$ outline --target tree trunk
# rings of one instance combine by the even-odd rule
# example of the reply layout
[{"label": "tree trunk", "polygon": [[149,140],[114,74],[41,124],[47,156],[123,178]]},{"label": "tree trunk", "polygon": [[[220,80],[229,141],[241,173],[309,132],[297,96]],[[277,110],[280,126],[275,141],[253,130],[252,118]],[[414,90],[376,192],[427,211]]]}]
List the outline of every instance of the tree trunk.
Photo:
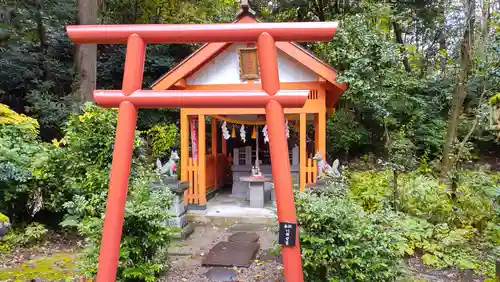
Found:
[{"label": "tree trunk", "polygon": [[[75,100],[80,104],[84,103],[85,101],[93,101],[92,92],[96,87],[96,72],[97,50],[97,44],[82,44],[76,46],[76,56],[75,61],[78,74],[79,87],[75,94]],[[77,23],[81,25],[97,24],[98,4],[98,0],[78,0],[77,7],[78,5],[78,14]]]},{"label": "tree trunk", "polygon": [[398,22],[393,21],[392,23],[397,43],[400,44],[400,50],[402,54],[403,58],[403,63],[404,67],[407,72],[412,72],[411,66],[410,66],[407,53],[405,49],[404,43],[402,35],[402,31],[400,26]]},{"label": "tree trunk", "polygon": [[445,29],[446,31],[445,9],[445,5],[444,0],[440,1],[440,7],[439,11],[440,15],[440,20],[439,41],[438,39],[439,45],[439,67],[441,71],[444,75],[445,71],[446,73],[448,56],[447,55],[446,34]]},{"label": "tree trunk", "polygon": [[398,211],[399,207],[398,202],[398,179],[399,173],[395,168],[393,171],[393,190],[394,206],[394,210],[397,211]]},{"label": "tree trunk", "polygon": [[471,55],[473,43],[475,12],[475,0],[468,0],[466,15],[467,22],[461,43],[460,67],[453,96],[449,119],[448,120],[446,137],[443,149],[443,155],[441,165],[441,177],[446,179],[450,169],[452,150],[456,137],[456,133],[458,124],[458,120],[462,111],[462,106],[467,95],[466,84],[471,67],[472,56]]},{"label": "tree trunk", "polygon": [[482,4],[481,11],[482,16],[481,21],[480,40],[477,42],[476,47],[478,55],[481,59],[485,59],[486,54],[485,52],[486,46],[488,42],[488,38],[490,18],[490,0],[481,0]]},{"label": "tree trunk", "polygon": [[34,19],[36,23],[36,29],[39,41],[39,49],[42,56],[39,62],[42,67],[44,71],[44,80],[50,80],[50,71],[47,65],[46,58],[46,53],[48,45],[46,41],[45,31],[45,27],[43,22],[44,0],[35,1],[35,6]]}]

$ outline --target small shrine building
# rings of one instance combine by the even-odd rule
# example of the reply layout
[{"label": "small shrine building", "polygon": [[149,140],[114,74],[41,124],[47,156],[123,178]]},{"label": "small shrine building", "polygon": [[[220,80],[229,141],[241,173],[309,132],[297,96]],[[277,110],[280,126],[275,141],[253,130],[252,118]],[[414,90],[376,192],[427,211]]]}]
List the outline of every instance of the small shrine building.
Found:
[{"label": "small shrine building", "polygon": [[[189,188],[185,193],[185,203],[202,207],[206,205],[207,195],[226,185],[231,184],[233,194],[242,194],[246,188],[246,184],[239,181],[239,177],[252,175],[252,168],[256,165],[264,176],[272,177],[266,132],[265,109],[237,108],[182,108],[180,115],[180,176],[182,181],[189,181]],[[291,164],[292,176],[302,191],[309,184],[315,182],[317,174],[316,161],[311,157],[319,151],[325,159],[326,153],[326,123],[327,115],[333,115],[335,104],[348,85],[336,82],[336,71],[328,65],[296,43],[290,42],[276,42],[280,85],[280,90],[309,90],[309,96],[303,108],[285,108],[285,115],[288,125],[287,133]],[[261,90],[258,56],[255,43],[210,43],[204,45],[152,84],[152,90]],[[258,23],[252,10],[247,6],[243,6],[234,23]]]}]

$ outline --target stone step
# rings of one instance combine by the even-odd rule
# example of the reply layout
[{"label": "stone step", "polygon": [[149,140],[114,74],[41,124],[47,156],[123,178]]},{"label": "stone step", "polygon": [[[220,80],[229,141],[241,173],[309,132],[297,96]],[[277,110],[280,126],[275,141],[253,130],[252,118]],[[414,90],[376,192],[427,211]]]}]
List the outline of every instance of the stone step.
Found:
[{"label": "stone step", "polygon": [[242,243],[255,243],[259,241],[259,237],[257,233],[253,232],[235,232],[237,233],[233,233],[228,239],[229,242]]},{"label": "stone step", "polygon": [[202,266],[211,266],[234,267],[232,266],[241,267],[249,267],[253,262],[260,248],[260,243],[246,243],[224,242],[220,242],[213,246],[210,250],[207,255],[203,258]]}]

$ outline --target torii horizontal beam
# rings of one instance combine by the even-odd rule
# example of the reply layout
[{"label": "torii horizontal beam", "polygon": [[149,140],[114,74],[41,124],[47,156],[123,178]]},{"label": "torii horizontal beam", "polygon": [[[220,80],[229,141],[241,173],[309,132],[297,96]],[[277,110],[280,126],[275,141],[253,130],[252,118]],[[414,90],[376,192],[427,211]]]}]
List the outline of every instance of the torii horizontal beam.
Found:
[{"label": "torii horizontal beam", "polygon": [[332,39],[338,25],[337,22],[298,22],[296,23],[267,23],[231,24],[209,24],[187,25],[157,24],[119,25],[71,25],[67,26],[67,33],[71,40],[78,44],[122,44],[126,43],[129,36],[133,34],[139,35],[145,43],[188,43],[227,42],[231,43],[238,42],[255,42],[260,34],[267,32],[277,41],[311,42],[322,41],[328,41]]},{"label": "torii horizontal beam", "polygon": [[250,91],[212,91],[160,90],[138,90],[133,92],[129,95],[125,95],[123,91],[119,90],[94,90],[94,99],[96,103],[103,107],[117,107],[123,102],[127,100],[139,108],[232,108],[244,105],[245,108],[265,108],[268,103],[272,100],[279,102],[283,107],[290,108],[299,108],[303,107],[308,97],[309,90],[280,90],[272,97],[265,92],[256,90]]}]

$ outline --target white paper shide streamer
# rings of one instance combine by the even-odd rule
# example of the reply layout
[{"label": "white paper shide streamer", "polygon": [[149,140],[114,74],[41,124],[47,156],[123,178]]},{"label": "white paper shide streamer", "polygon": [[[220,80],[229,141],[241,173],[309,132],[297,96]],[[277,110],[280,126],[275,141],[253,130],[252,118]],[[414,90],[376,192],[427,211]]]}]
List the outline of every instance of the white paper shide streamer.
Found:
[{"label": "white paper shide streamer", "polygon": [[222,130],[223,137],[226,141],[227,140],[230,138],[230,134],[227,128],[227,123],[228,122],[224,121],[221,128]]},{"label": "white paper shide streamer", "polygon": [[286,136],[287,140],[290,136],[289,127],[288,120],[289,119],[285,119]]},{"label": "white paper shide streamer", "polygon": [[264,142],[267,143],[269,142],[269,140],[267,128],[267,124],[263,127],[262,131],[264,138]]},{"label": "white paper shide streamer", "polygon": [[241,142],[242,140],[245,144],[246,142],[246,132],[243,124],[240,129],[240,134]]}]

